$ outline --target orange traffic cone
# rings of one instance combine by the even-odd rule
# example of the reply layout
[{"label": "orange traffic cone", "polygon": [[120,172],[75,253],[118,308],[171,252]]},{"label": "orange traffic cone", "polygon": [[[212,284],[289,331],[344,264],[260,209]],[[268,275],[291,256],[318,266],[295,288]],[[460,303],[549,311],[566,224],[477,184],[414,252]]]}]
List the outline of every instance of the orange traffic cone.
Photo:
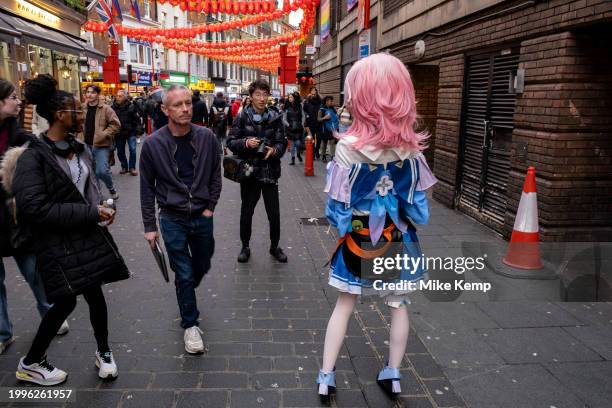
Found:
[{"label": "orange traffic cone", "polygon": [[540,269],[543,267],[540,254],[539,237],[538,212],[535,173],[535,167],[529,167],[527,173],[521,197],[509,246],[506,255],[503,260],[505,264],[515,268],[526,269]]}]

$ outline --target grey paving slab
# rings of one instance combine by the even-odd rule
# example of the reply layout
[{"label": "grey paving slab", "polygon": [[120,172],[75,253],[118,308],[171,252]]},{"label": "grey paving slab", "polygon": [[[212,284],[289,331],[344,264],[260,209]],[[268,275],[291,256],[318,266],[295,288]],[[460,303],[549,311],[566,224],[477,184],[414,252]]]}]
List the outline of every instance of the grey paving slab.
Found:
[{"label": "grey paving slab", "polygon": [[276,391],[268,391],[247,390],[243,391],[232,391],[230,394],[230,406],[237,408],[252,408],[275,407],[280,406],[281,398],[281,393]]},{"label": "grey paving slab", "polygon": [[175,392],[171,391],[131,391],[124,393],[121,402],[121,406],[126,408],[141,407],[162,408],[166,408],[173,405],[175,398]]},{"label": "grey paving slab", "polygon": [[435,303],[415,302],[411,305],[411,323],[416,327],[417,331],[430,331],[440,329],[453,329],[484,328],[493,328],[498,327],[497,323],[494,321],[473,303],[459,301],[457,302],[439,302]]},{"label": "grey paving slab", "polygon": [[468,407],[473,408],[534,408],[538,407],[575,408],[584,408],[584,404],[580,399],[539,364],[527,364],[523,365],[510,365],[491,370],[454,379],[452,384],[465,401]]},{"label": "grey paving slab", "polygon": [[225,391],[207,390],[203,391],[183,391],[179,393],[176,405],[176,408],[208,408],[225,407],[227,403],[229,393]]},{"label": "grey paving slab", "polygon": [[566,387],[577,395],[586,404],[591,408],[605,408],[609,407],[612,400],[612,388],[609,383],[612,378],[612,362],[606,361],[607,362],[587,363],[564,363],[546,364],[546,368]]},{"label": "grey paving slab", "polygon": [[487,344],[492,348],[508,363],[562,362],[567,361],[602,361],[601,356],[570,335],[561,328],[552,327],[550,328],[530,328],[487,330],[478,330]]},{"label": "grey paving slab", "polygon": [[577,319],[586,324],[607,326],[608,327],[612,326],[612,302],[589,303],[573,302],[561,302],[557,305],[564,309],[577,318]]},{"label": "grey paving slab", "polygon": [[612,360],[612,327],[602,326],[578,326],[574,327],[566,327],[563,329],[575,338],[607,360]]},{"label": "grey paving slab", "polygon": [[474,366],[496,364],[503,364],[504,360],[500,355],[497,350],[486,342],[483,334],[468,330],[455,331],[453,330],[419,331],[419,336],[437,364],[443,367]]},{"label": "grey paving slab", "polygon": [[99,391],[84,391],[80,390],[76,392],[76,401],[66,404],[67,407],[74,408],[78,407],[99,408],[112,408],[117,406],[120,401],[122,396],[122,392],[112,391],[101,392]]},{"label": "grey paving slab", "polygon": [[545,302],[478,302],[478,307],[502,328],[529,327],[573,326],[581,324],[581,322],[565,310],[553,303]]}]

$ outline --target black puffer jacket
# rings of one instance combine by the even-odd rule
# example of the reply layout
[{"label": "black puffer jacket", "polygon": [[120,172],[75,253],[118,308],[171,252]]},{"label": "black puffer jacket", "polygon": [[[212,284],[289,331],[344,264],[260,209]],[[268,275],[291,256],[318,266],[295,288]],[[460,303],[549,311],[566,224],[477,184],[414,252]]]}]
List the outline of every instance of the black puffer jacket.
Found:
[{"label": "black puffer jacket", "polygon": [[[8,218],[10,215],[5,204],[8,197],[6,192],[0,183],[0,257],[9,256],[14,254],[14,251],[10,244],[9,239],[10,234],[9,229],[9,220]],[[5,130],[8,132],[8,140],[7,149],[14,147],[21,146],[35,137],[20,127],[16,118],[8,118],[0,124],[0,131]],[[0,151],[0,160],[3,158],[5,151]]]},{"label": "black puffer jacket", "polygon": [[315,97],[309,97],[304,101],[303,105],[303,109],[306,117],[305,122],[306,127],[309,127],[311,131],[320,130],[321,126],[317,119],[318,112],[322,106],[322,102],[321,97],[317,96]]},{"label": "black puffer jacket", "polygon": [[[89,287],[128,278],[129,272],[108,229],[98,226],[99,219],[97,206],[99,202],[89,202],[80,193],[46,142],[36,139],[30,143],[29,148],[19,158],[12,186],[16,198],[19,220],[28,223],[35,238],[35,250],[37,257],[37,270],[42,277],[48,299],[51,303],[62,296],[79,294]],[[85,150],[81,157],[90,170],[88,188],[97,190],[91,165],[91,159]],[[87,193],[91,200],[99,195]]]},{"label": "black puffer jacket", "polygon": [[116,137],[128,138],[132,136],[141,135],[142,133],[142,129],[138,112],[138,109],[135,104],[129,101],[126,101],[122,104],[117,104],[116,102],[111,106],[117,115],[121,123],[121,127],[119,132]]},{"label": "black puffer jacket", "polygon": [[[255,177],[261,181],[266,181],[270,179],[277,180],[281,175],[281,162],[280,160],[287,148],[287,140],[284,134],[284,128],[281,115],[275,111],[266,108],[261,124],[257,125],[253,118],[254,111],[251,106],[242,110],[235,119],[229,133],[229,137],[227,141],[227,147],[235,154],[244,159],[250,159],[256,162],[256,170]],[[246,138],[257,138],[264,139],[268,146],[275,149],[275,153],[267,160],[261,160],[257,159],[257,148],[247,148],[246,143]]]},{"label": "black puffer jacket", "polygon": [[200,97],[192,96],[192,104],[193,110],[191,123],[199,123],[208,124],[208,110],[206,104]]}]

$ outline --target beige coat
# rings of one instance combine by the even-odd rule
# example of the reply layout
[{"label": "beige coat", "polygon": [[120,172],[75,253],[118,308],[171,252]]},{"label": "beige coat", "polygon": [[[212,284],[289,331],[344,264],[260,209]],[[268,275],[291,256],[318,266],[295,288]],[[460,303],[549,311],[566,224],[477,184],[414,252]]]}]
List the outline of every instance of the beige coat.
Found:
[{"label": "beige coat", "polygon": [[[86,103],[84,106],[84,113],[86,118],[88,109],[96,109],[95,122],[95,131],[93,141],[93,145],[96,147],[108,147],[113,144],[115,135],[120,131],[121,124],[114,110],[108,105],[100,103],[95,107],[91,107]],[[84,131],[79,137],[80,141],[84,141]]]}]

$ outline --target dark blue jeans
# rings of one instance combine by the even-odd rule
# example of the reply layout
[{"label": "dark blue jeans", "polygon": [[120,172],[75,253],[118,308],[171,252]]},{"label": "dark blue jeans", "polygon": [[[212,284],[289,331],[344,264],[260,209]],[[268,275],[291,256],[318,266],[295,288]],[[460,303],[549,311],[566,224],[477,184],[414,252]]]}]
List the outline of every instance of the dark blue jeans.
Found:
[{"label": "dark blue jeans", "polygon": [[162,214],[159,221],[162,235],[168,255],[171,269],[175,272],[175,282],[176,292],[181,318],[181,327],[185,329],[198,325],[199,312],[197,306],[195,291],[204,276],[210,268],[212,256],[214,252],[213,218],[201,216],[183,219],[166,214]]},{"label": "dark blue jeans", "polygon": [[[118,157],[121,164],[122,169],[127,170],[131,170],[136,169],[136,150],[137,140],[136,136],[131,136],[127,138],[120,136],[116,136],[116,142]],[[126,156],[125,151],[125,145],[127,141],[129,152],[129,163]]]}]

